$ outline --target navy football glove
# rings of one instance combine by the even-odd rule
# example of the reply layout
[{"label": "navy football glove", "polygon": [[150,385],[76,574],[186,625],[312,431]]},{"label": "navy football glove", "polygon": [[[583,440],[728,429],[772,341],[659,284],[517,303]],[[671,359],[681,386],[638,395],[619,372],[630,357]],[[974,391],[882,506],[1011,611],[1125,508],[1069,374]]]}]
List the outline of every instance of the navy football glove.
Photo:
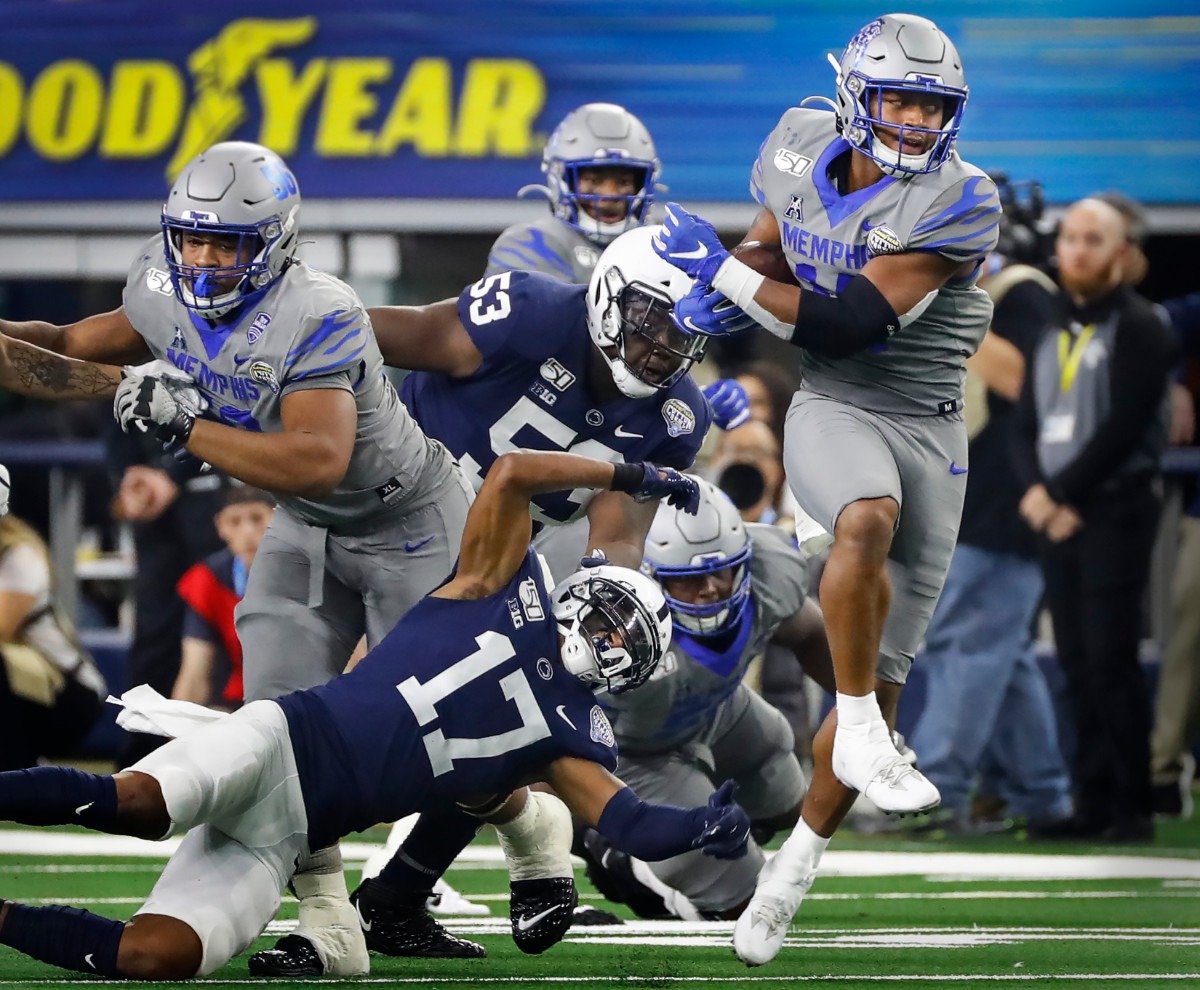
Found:
[{"label": "navy football glove", "polygon": [[689,213],[676,203],[669,203],[663,223],[652,239],[652,245],[659,256],[669,263],[700,282],[710,285],[721,265],[730,255],[720,241],[715,230],[708,221]]},{"label": "navy football glove", "polygon": [[693,842],[693,848],[699,848],[705,854],[721,859],[737,859],[745,854],[751,828],[749,816],[732,798],[737,785],[731,780],[727,780],[709,797],[708,810],[704,822],[704,829]]},{"label": "navy football glove", "polygon": [[727,431],[737,428],[748,421],[751,415],[749,400],[744,387],[734,379],[719,379],[705,388],[703,392],[713,412],[715,425],[720,429]]},{"label": "navy football glove", "polygon": [[673,507],[695,515],[699,506],[699,487],[695,480],[671,468],[660,467],[648,461],[635,464],[619,463],[614,465],[614,477],[611,490],[624,492],[633,496],[636,502],[645,502],[663,498]]},{"label": "navy football glove", "polygon": [[684,333],[691,336],[724,337],[750,330],[758,325],[756,321],[718,291],[698,282],[685,296],[676,302],[672,309],[672,322]]}]

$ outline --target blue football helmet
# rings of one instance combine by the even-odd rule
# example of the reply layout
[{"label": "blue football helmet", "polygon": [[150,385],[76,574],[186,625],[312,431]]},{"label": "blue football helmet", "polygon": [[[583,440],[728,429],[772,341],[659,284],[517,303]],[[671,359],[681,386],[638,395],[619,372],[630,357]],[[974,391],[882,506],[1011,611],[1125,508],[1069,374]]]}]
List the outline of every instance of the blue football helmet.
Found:
[{"label": "blue football helmet", "polygon": [[696,477],[700,490],[700,504],[696,515],[685,513],[661,501],[645,542],[643,570],[661,583],[674,578],[695,578],[732,568],[732,590],[727,597],[704,603],[691,603],[672,596],[664,587],[664,596],[675,623],[694,636],[713,636],[730,629],[741,620],[750,604],[752,543],[746,525],[729,497],[709,481]]},{"label": "blue football helmet", "polygon": [[[185,166],[170,191],[161,216],[166,261],[178,299],[195,314],[211,320],[220,318],[270,286],[287,268],[296,253],[301,198],[295,178],[280,157],[264,146],[246,142],[221,142],[208,149]],[[238,262],[222,269],[185,265],[182,250],[185,236],[195,233],[236,238]]]},{"label": "blue football helmet", "polygon": [[[957,139],[968,94],[960,57],[953,43],[931,20],[911,14],[888,14],[865,25],[850,41],[840,59],[828,56],[836,72],[838,131],[853,146],[875,162],[887,174],[904,177],[936,171],[950,157]],[[942,128],[900,127],[901,135],[919,133],[932,141],[921,155],[907,155],[886,146],[876,133],[875,128],[896,129],[871,111],[873,106],[879,106],[884,91],[897,91],[907,94],[940,96],[945,102]]]}]

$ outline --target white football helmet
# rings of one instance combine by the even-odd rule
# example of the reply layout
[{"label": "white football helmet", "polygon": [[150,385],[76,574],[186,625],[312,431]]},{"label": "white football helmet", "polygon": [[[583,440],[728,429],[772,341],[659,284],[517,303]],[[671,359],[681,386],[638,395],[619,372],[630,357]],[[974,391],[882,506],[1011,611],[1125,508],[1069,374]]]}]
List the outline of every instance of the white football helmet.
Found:
[{"label": "white football helmet", "polygon": [[[624,232],[646,222],[661,168],[653,141],[646,127],[636,116],[619,105],[608,103],[589,103],[572,110],[553,131],[545,148],[542,166],[548,185],[528,187],[520,191],[542,190],[549,198],[554,215],[602,247]],[[637,187],[633,195],[625,196],[626,212],[622,221],[609,223],[594,218],[582,207],[593,201],[614,197],[584,194],[578,191],[578,179],[581,169],[627,167],[637,175]]]},{"label": "white football helmet", "polygon": [[[650,242],[661,226],[655,225],[629,231],[610,244],[601,255],[590,278],[587,296],[587,319],[592,340],[604,355],[618,389],[629,398],[647,398],[679,381],[703,355],[709,338],[698,335],[686,335],[670,320],[674,305],[691,290],[693,282],[687,275],[658,256]],[[637,336],[652,344],[640,359],[628,354],[628,344]],[[605,348],[616,348],[615,356],[606,353]]]},{"label": "white football helmet", "polygon": [[577,570],[552,590],[552,610],[563,641],[561,649],[562,662],[568,671],[598,689],[604,688],[615,694],[637,687],[650,677],[670,643],[671,629],[670,613],[661,590],[653,581],[637,571],[611,564]]},{"label": "white football helmet", "polygon": [[[968,93],[960,58],[954,44],[931,20],[911,14],[888,14],[867,24],[850,40],[840,59],[828,56],[836,74],[838,129],[845,139],[877,164],[886,173],[904,178],[937,170],[949,158],[957,138]],[[901,128],[901,137],[905,131],[923,134],[933,139],[927,151],[919,155],[906,155],[887,146],[875,133],[875,127],[895,128],[872,113],[872,106],[885,90],[943,97],[945,110],[941,129]]]},{"label": "white football helmet", "polygon": [[683,512],[661,501],[645,542],[643,569],[660,583],[668,579],[699,577],[729,568],[734,568],[732,588],[730,596],[710,602],[692,603],[675,598],[663,590],[674,621],[682,628],[695,635],[709,636],[724,632],[741,618],[750,602],[752,542],[744,521],[728,496],[709,481],[693,475],[700,488],[700,507],[695,515]]},{"label": "white football helmet", "polygon": [[[178,298],[197,315],[210,319],[218,319],[270,285],[290,265],[297,247],[301,198],[295,178],[282,159],[266,147],[248,142],[231,141],[215,144],[185,166],[170,191],[161,216],[166,260]],[[194,231],[238,237],[239,255],[248,259],[229,267],[213,269],[185,265],[182,256],[183,237]],[[221,284],[236,278],[231,288]]]}]

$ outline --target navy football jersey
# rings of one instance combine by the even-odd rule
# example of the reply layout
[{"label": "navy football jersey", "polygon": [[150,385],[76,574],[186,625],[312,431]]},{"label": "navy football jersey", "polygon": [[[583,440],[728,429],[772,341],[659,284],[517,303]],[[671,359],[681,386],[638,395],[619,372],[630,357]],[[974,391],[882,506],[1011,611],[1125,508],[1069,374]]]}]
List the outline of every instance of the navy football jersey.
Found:
[{"label": "navy football jersey", "polygon": [[466,601],[427,596],[402,618],[394,629],[353,671],[322,686],[278,698],[288,722],[308,818],[310,847],[318,849],[353,831],[400,818],[427,806],[506,791],[538,778],[541,769],[562,756],[573,756],[599,763],[611,772],[616,767],[616,743],[610,726],[591,689],[561,666],[557,630],[540,561],[532,550],[505,589],[483,599]]},{"label": "navy football jersey", "polygon": [[[586,384],[593,346],[586,322],[586,286],[566,284],[540,272],[500,272],[465,289],[458,301],[459,317],[484,359],[473,375],[457,379],[441,373],[415,372],[404,379],[401,398],[424,431],[447,446],[477,489],[494,460],[504,452],[519,448],[570,452],[615,463],[644,461],[684,469],[691,466],[712,418],[704,396],[690,375],[648,398],[595,403]],[[584,515],[595,490],[577,489],[535,496],[530,510],[535,521],[560,525]]]}]

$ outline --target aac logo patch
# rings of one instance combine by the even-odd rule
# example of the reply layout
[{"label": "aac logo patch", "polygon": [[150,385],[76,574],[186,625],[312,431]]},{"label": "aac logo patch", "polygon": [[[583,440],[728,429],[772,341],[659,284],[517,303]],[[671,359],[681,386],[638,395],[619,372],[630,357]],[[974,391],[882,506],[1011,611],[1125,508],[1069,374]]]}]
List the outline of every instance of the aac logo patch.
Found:
[{"label": "aac logo patch", "polygon": [[591,708],[590,719],[590,737],[594,741],[610,748],[615,747],[615,737],[611,726],[603,710],[598,704]]},{"label": "aac logo patch", "polygon": [[672,438],[694,432],[696,422],[695,415],[689,406],[679,398],[672,398],[663,404],[661,412],[667,428],[668,433]]}]

